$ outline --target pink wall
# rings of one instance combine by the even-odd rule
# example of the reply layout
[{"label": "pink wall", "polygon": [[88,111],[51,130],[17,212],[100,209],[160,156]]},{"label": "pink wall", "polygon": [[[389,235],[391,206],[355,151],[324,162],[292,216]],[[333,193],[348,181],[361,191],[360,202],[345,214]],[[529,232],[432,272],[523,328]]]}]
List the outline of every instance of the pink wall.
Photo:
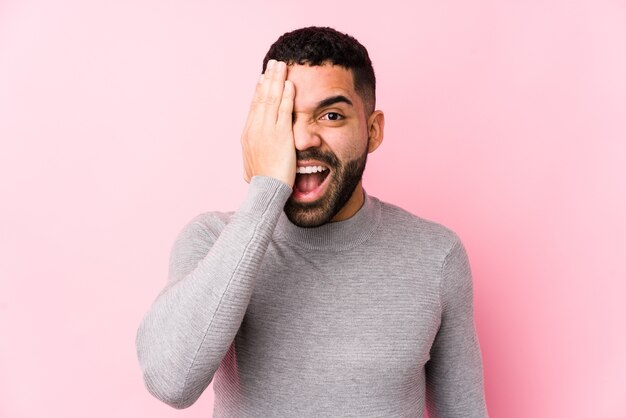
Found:
[{"label": "pink wall", "polygon": [[379,107],[387,113],[386,143],[370,158],[365,183],[368,192],[456,229],[466,243],[475,273],[476,320],[484,358],[487,399],[492,417],[626,417],[626,218],[626,4],[617,0],[383,2],[382,6],[357,0],[300,5],[284,0],[242,6],[237,2],[161,1],[4,0],[0,5],[0,399],[0,417],[210,417],[213,392],[209,391],[189,411],[175,411],[155,400],[144,390],[135,356],[134,335],[141,317],[165,282],[169,249],[178,230],[200,211],[236,209],[245,194],[238,140],[265,49],[281,33],[307,24],[330,25],[357,36],[369,49],[379,78]]}]

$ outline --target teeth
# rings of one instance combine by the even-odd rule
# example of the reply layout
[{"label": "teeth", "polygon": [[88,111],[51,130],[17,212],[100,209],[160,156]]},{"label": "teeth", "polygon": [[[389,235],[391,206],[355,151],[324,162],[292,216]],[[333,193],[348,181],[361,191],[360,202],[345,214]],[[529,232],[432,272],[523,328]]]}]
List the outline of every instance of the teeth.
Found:
[{"label": "teeth", "polygon": [[308,166],[306,167],[297,167],[296,169],[296,173],[301,174],[308,174],[317,172],[321,172],[326,170],[328,169],[322,166]]}]

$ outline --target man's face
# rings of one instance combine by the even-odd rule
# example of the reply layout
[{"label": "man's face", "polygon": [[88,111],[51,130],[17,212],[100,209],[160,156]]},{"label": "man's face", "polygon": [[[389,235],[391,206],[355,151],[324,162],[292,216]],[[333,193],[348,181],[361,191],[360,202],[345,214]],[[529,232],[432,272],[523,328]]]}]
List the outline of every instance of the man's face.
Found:
[{"label": "man's face", "polygon": [[333,220],[339,220],[348,207],[358,205],[352,210],[357,211],[362,200],[361,177],[365,166],[368,149],[368,121],[362,100],[355,90],[351,71],[341,67],[326,64],[321,66],[293,65],[289,66],[287,78],[295,84],[294,118],[293,127],[298,170],[295,181],[294,190],[285,207],[286,214],[292,223],[302,227],[315,227]]}]

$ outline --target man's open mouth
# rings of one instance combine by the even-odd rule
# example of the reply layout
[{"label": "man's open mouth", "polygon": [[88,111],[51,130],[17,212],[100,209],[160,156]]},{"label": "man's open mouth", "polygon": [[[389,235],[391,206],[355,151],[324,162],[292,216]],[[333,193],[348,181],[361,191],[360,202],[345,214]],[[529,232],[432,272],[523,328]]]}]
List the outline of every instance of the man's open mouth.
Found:
[{"label": "man's open mouth", "polygon": [[320,165],[310,165],[308,166],[298,166],[296,169],[296,176],[294,184],[294,193],[296,198],[307,198],[306,200],[315,200],[321,192],[326,179],[331,171],[327,167]]}]

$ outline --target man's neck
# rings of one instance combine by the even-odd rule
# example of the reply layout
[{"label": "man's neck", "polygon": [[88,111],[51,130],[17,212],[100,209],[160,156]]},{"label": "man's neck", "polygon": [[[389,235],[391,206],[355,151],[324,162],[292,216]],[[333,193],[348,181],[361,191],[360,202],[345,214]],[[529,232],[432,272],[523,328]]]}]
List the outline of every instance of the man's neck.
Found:
[{"label": "man's neck", "polygon": [[364,201],[364,194],[362,186],[362,181],[359,181],[354,191],[348,201],[343,207],[331,220],[331,222],[337,222],[345,220],[351,218],[354,214],[358,212],[363,205]]},{"label": "man's neck", "polygon": [[358,191],[363,203],[350,217],[340,221],[330,222],[317,227],[309,228],[303,228],[292,224],[283,212],[276,227],[276,236],[300,247],[310,250],[335,251],[341,251],[354,248],[367,240],[378,227],[380,220],[380,201],[368,195],[362,189]]}]

